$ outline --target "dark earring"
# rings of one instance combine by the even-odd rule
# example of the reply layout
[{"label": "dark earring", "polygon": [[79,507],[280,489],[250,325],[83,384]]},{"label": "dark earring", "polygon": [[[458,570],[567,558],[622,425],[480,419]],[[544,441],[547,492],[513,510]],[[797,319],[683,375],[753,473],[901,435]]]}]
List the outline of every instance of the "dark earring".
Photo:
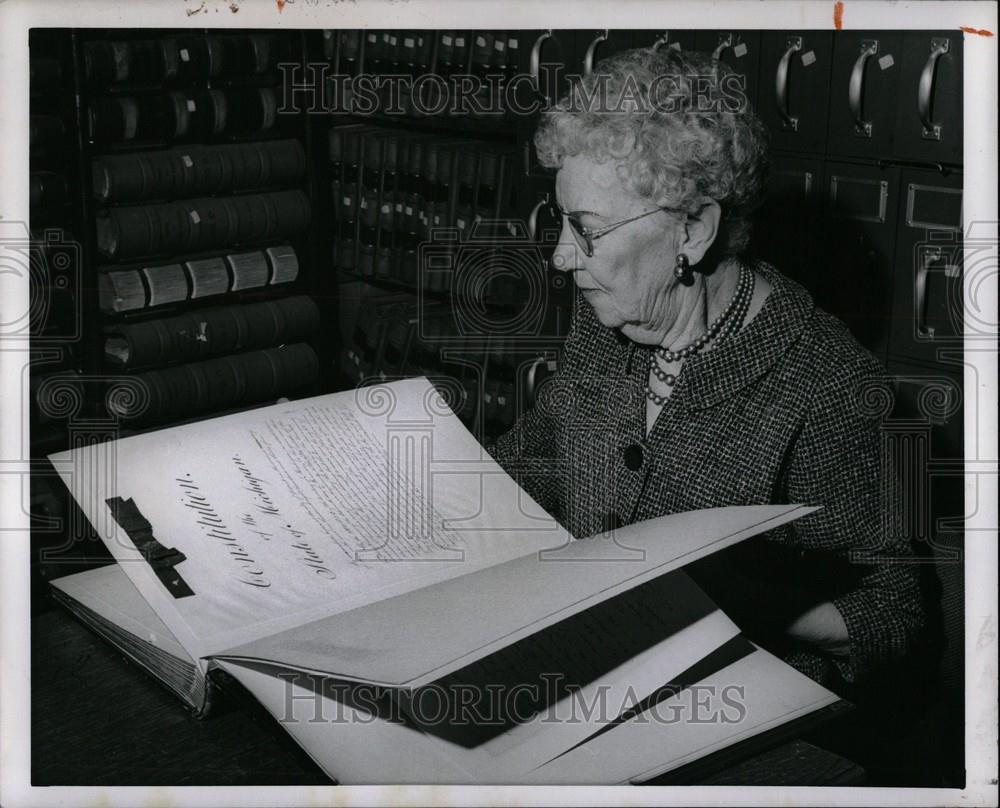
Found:
[{"label": "dark earring", "polygon": [[679,253],[676,258],[676,265],[674,271],[675,276],[679,281],[685,285],[690,285],[693,280],[693,274],[691,270],[688,257],[684,253]]}]

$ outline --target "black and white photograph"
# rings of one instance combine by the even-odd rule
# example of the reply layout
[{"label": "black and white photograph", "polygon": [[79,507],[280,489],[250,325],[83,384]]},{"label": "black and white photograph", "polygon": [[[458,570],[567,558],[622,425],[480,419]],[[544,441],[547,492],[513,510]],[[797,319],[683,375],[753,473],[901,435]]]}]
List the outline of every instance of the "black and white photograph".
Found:
[{"label": "black and white photograph", "polygon": [[995,805],[997,801],[997,4],[993,2],[453,2],[445,0],[174,0],[36,3],[0,1],[0,497],[1,618],[0,800],[5,808],[40,805]]}]

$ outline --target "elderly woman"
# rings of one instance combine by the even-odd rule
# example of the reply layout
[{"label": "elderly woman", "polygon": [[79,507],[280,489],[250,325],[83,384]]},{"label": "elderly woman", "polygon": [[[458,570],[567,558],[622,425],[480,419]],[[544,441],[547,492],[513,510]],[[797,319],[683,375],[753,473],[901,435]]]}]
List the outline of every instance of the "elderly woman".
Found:
[{"label": "elderly woman", "polygon": [[571,276],[577,288],[573,321],[557,374],[541,385],[536,404],[490,451],[577,538],[673,512],[738,504],[795,503],[823,505],[821,510],[695,567],[696,577],[748,634],[815,678],[832,686],[858,680],[876,664],[901,656],[923,621],[914,569],[888,515],[878,419],[864,407],[882,370],[839,321],[815,307],[808,293],[772,267],[746,258],[750,215],[759,199],[766,170],[766,134],[725,65],[702,54],[667,49],[626,51],[605,61],[544,116],[534,139],[542,164],[558,170],[554,188],[563,228],[551,263]]}]

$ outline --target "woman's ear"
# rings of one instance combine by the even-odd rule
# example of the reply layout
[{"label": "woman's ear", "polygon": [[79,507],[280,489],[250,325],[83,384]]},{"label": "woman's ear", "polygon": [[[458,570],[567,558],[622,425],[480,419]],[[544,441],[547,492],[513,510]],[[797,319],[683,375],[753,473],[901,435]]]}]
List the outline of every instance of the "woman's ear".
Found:
[{"label": "woman's ear", "polygon": [[721,208],[717,201],[709,198],[704,198],[700,209],[697,213],[688,215],[684,227],[684,235],[679,249],[688,257],[691,266],[698,264],[704,257],[714,243],[718,235],[722,216]]}]

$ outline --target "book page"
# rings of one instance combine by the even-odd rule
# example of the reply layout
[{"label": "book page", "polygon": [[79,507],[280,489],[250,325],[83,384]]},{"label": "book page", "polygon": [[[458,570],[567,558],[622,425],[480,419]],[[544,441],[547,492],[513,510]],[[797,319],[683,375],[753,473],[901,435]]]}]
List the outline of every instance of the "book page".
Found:
[{"label": "book page", "polygon": [[426,686],[399,692],[398,698],[409,717],[467,769],[482,777],[516,778],[572,748],[636,707],[659,687],[664,686],[739,635],[739,630],[683,571],[661,576],[531,635]]},{"label": "book page", "polygon": [[[744,641],[745,649],[719,657],[719,663],[678,677],[677,687],[620,720],[605,720],[591,735],[550,758],[536,756],[535,762],[519,761],[516,767],[498,757],[494,770],[473,750],[455,743],[449,750],[368,686],[304,674],[293,674],[258,663],[218,662],[221,667],[239,680],[328,774],[343,784],[393,783],[616,784],[646,780],[839,701],[838,697],[770,654]],[[514,735],[508,729],[498,737],[513,742]]]},{"label": "book page", "polygon": [[117,563],[98,568],[76,573],[51,581],[51,586],[63,592],[70,598],[106,620],[170,655],[194,664],[183,648],[124,573]]},{"label": "book page", "polygon": [[[560,548],[570,537],[516,486],[444,404],[427,379],[414,379],[282,404],[77,449],[50,458],[84,512],[132,581],[191,655],[196,658],[327,615],[545,548]],[[150,526],[159,551],[175,550],[167,584],[136,547],[150,538],[132,536],[113,518],[108,499],[131,500]]]},{"label": "book page", "polygon": [[278,668],[257,663],[218,661],[218,665],[245,687],[328,775],[342,785],[402,783],[420,784],[475,783],[477,778],[462,768],[458,759],[444,755],[438,745],[397,711],[363,685],[344,683],[324,677],[289,673]]},{"label": "book page", "polygon": [[611,725],[604,731],[525,775],[521,782],[536,784],[611,784],[644,781],[839,701],[839,697],[762,649],[755,648],[753,652],[691,683],[672,696],[656,703],[626,721]]},{"label": "book page", "polygon": [[529,635],[750,536],[779,526],[816,509],[793,505],[736,506],[661,516],[551,550],[535,552],[354,609],[336,614],[220,652],[228,658],[256,659],[342,678],[397,687],[416,687],[437,680]]}]

